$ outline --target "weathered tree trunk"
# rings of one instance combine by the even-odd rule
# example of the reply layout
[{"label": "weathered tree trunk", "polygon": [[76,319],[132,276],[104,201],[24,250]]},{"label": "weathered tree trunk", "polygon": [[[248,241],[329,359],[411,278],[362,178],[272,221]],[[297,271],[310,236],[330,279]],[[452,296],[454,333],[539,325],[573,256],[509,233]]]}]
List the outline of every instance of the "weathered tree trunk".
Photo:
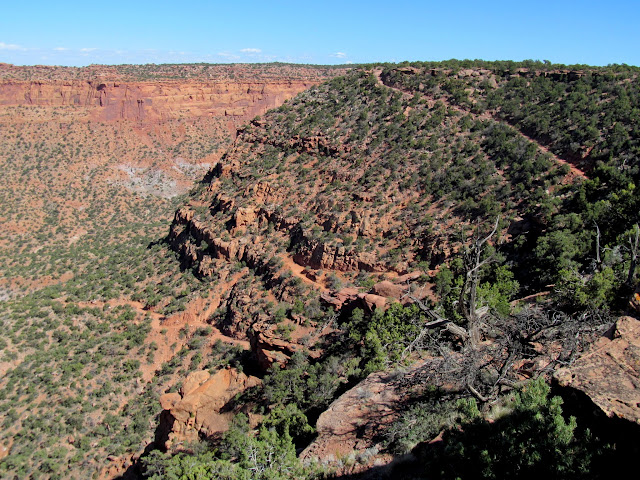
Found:
[{"label": "weathered tree trunk", "polygon": [[493,229],[486,237],[476,240],[467,253],[464,260],[466,271],[465,279],[461,291],[459,301],[459,308],[461,313],[467,321],[470,347],[475,349],[481,340],[480,335],[480,329],[477,312],[477,289],[480,277],[480,269],[485,265],[492,261],[494,257],[489,257],[482,260],[483,247],[485,243],[491,239],[497,230],[499,222],[499,217],[497,217]]},{"label": "weathered tree trunk", "polygon": [[626,283],[629,287],[633,287],[633,281],[637,265],[637,261],[640,238],[640,228],[637,223],[635,226],[635,237],[629,237],[630,250],[630,254],[631,258]]}]

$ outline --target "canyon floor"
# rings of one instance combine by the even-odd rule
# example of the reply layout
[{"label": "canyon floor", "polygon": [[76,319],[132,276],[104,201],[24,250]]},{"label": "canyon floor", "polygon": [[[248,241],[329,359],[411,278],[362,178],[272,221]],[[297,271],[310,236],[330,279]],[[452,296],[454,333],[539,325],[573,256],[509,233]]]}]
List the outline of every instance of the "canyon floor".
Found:
[{"label": "canyon floor", "polygon": [[[118,67],[18,67],[2,64],[0,68],[0,101],[1,229],[0,238],[2,319],[8,333],[2,338],[3,432],[0,457],[10,454],[11,470],[21,478],[40,474],[68,478],[94,476],[109,478],[127,469],[132,455],[138,455],[154,438],[157,393],[176,386],[184,375],[170,370],[159,376],[158,372],[186,348],[194,330],[208,328],[205,345],[198,345],[200,357],[207,357],[220,335],[211,333],[207,320],[220,302],[215,293],[210,294],[191,276],[184,277],[176,260],[164,249],[152,246],[167,234],[173,214],[188,191],[217,163],[243,124],[315,84],[345,71],[340,69],[273,65]],[[132,408],[140,418],[132,427]],[[142,391],[149,393],[148,400],[140,401]],[[249,345],[227,339],[245,349]],[[135,331],[142,335],[131,343]]]}]

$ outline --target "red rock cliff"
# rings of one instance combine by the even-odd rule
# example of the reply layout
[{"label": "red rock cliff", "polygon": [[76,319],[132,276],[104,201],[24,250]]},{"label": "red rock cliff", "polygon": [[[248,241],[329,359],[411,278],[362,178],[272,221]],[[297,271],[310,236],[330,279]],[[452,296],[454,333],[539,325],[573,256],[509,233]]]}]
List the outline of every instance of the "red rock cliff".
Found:
[{"label": "red rock cliff", "polygon": [[236,126],[279,105],[309,87],[344,72],[344,70],[302,66],[272,64],[260,65],[237,65],[93,66],[80,68],[39,66],[21,67],[0,63],[0,107],[23,106],[41,106],[66,107],[66,111],[73,109],[82,117],[101,122],[131,120],[147,124],[180,118],[223,117],[229,120],[228,127],[234,134]]},{"label": "red rock cliff", "polygon": [[308,88],[316,82],[308,81],[282,81],[225,83],[190,81],[117,82],[83,81],[25,81],[5,80],[0,83],[0,105],[7,106],[32,105],[45,106],[61,106],[77,108],[80,113],[87,113],[93,121],[133,120],[145,123],[150,123],[182,117],[226,117],[239,124],[282,104],[287,99]]}]

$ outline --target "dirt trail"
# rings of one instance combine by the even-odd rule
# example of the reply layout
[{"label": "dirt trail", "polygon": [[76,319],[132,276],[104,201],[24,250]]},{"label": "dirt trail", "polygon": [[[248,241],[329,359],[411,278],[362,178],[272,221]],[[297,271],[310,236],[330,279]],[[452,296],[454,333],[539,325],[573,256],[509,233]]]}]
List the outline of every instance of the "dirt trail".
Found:
[{"label": "dirt trail", "polygon": [[385,84],[382,79],[381,76],[383,70],[381,69],[375,69],[374,71],[373,69],[373,74],[377,80],[378,84],[382,86],[386,87],[399,93],[405,98],[412,97],[413,93],[408,91],[402,90],[402,89]]},{"label": "dirt trail", "polygon": [[327,292],[328,288],[322,283],[317,281],[314,281],[305,275],[303,272],[306,268],[296,263],[290,256],[286,255],[281,255],[280,257],[283,262],[283,266],[287,267],[291,271],[293,275],[301,279],[305,283],[313,286],[322,292]]},{"label": "dirt trail", "polygon": [[[144,303],[125,299],[115,299],[105,302],[101,301],[79,302],[78,305],[85,308],[90,307],[103,308],[106,303],[111,308],[128,304],[140,317],[151,317],[151,330],[148,335],[146,343],[154,342],[157,348],[154,352],[152,363],[148,363],[141,359],[142,380],[146,383],[150,381],[163,363],[169,361],[183,346],[187,344],[197,328],[204,327],[210,327],[213,331],[206,337],[208,349],[218,340],[234,345],[239,345],[246,349],[250,348],[249,342],[224,335],[219,330],[208,323],[208,319],[219,306],[221,302],[220,296],[212,291],[208,297],[193,299],[184,310],[168,317],[154,311],[146,309]],[[241,276],[240,272],[231,278],[216,291],[224,292],[232,288]],[[186,326],[190,334],[186,335],[180,333]]]},{"label": "dirt trail", "polygon": [[[213,331],[206,337],[207,343],[206,349],[210,349],[218,339],[229,344],[242,346],[245,350],[251,349],[248,341],[240,340],[224,335],[207,321],[220,305],[221,301],[220,295],[215,292],[225,292],[231,289],[243,274],[239,271],[225,283],[210,292],[208,297],[197,298],[189,303],[183,311],[166,318],[162,316],[154,317],[151,324],[151,330],[146,342],[154,341],[158,347],[154,354],[153,363],[140,366],[143,376],[143,380],[147,382],[153,378],[155,372],[165,362],[170,360],[190,339],[197,328],[204,327],[210,327]],[[190,335],[180,335],[186,326]]]},{"label": "dirt trail", "polygon": [[[552,156],[553,160],[557,163],[561,165],[567,165],[570,169],[570,173],[567,175],[572,179],[578,177],[584,179],[588,178],[586,174],[572,162],[568,160],[562,158],[553,153],[549,148],[545,146],[526,134],[519,130],[518,131],[521,135],[533,143],[537,145],[540,150]],[[493,116],[491,117],[496,121],[502,121]],[[503,121],[501,122],[509,124]]]},{"label": "dirt trail", "polygon": [[[536,145],[538,149],[545,153],[548,153],[557,164],[569,166],[570,171],[567,176],[570,181],[577,177],[583,179],[588,178],[586,174],[573,162],[558,156],[547,147],[538,141],[524,133],[509,123],[498,117],[495,112],[490,112],[486,111],[480,114],[475,114],[457,105],[452,104],[444,97],[438,99],[451,108],[463,115],[472,115],[475,119],[492,120],[499,123],[506,124],[514,128],[525,138]],[[413,95],[412,93],[384,83],[381,77],[382,69],[375,69],[373,73],[379,85],[383,86],[400,93],[405,97]],[[430,108],[437,101],[434,99],[429,104]]]}]

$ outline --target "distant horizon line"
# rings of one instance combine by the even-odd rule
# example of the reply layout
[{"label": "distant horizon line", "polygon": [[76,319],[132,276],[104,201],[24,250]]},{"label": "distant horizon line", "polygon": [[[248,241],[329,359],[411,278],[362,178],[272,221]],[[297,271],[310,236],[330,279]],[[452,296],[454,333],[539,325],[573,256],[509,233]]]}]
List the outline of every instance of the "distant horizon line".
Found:
[{"label": "distant horizon line", "polygon": [[170,62],[156,63],[152,62],[140,63],[92,63],[84,65],[67,65],[42,63],[26,64],[17,64],[9,62],[0,61],[0,65],[22,68],[35,67],[66,68],[80,69],[94,67],[154,66],[224,66],[247,65],[281,65],[307,67],[346,68],[355,68],[364,66],[383,65],[397,65],[421,63],[438,63],[459,62],[474,63],[478,62],[489,63],[506,63],[521,64],[526,63],[537,64],[549,67],[583,67],[598,68],[623,67],[640,68],[640,66],[626,63],[611,63],[603,65],[576,63],[558,63],[547,60],[531,59],[524,59],[520,60],[506,59],[487,60],[483,59],[465,59],[452,58],[439,60],[405,60],[396,62],[386,61],[363,62],[359,63],[351,62],[339,64],[326,64],[278,61],[256,62],[218,62],[214,63],[205,61],[199,62]]}]

